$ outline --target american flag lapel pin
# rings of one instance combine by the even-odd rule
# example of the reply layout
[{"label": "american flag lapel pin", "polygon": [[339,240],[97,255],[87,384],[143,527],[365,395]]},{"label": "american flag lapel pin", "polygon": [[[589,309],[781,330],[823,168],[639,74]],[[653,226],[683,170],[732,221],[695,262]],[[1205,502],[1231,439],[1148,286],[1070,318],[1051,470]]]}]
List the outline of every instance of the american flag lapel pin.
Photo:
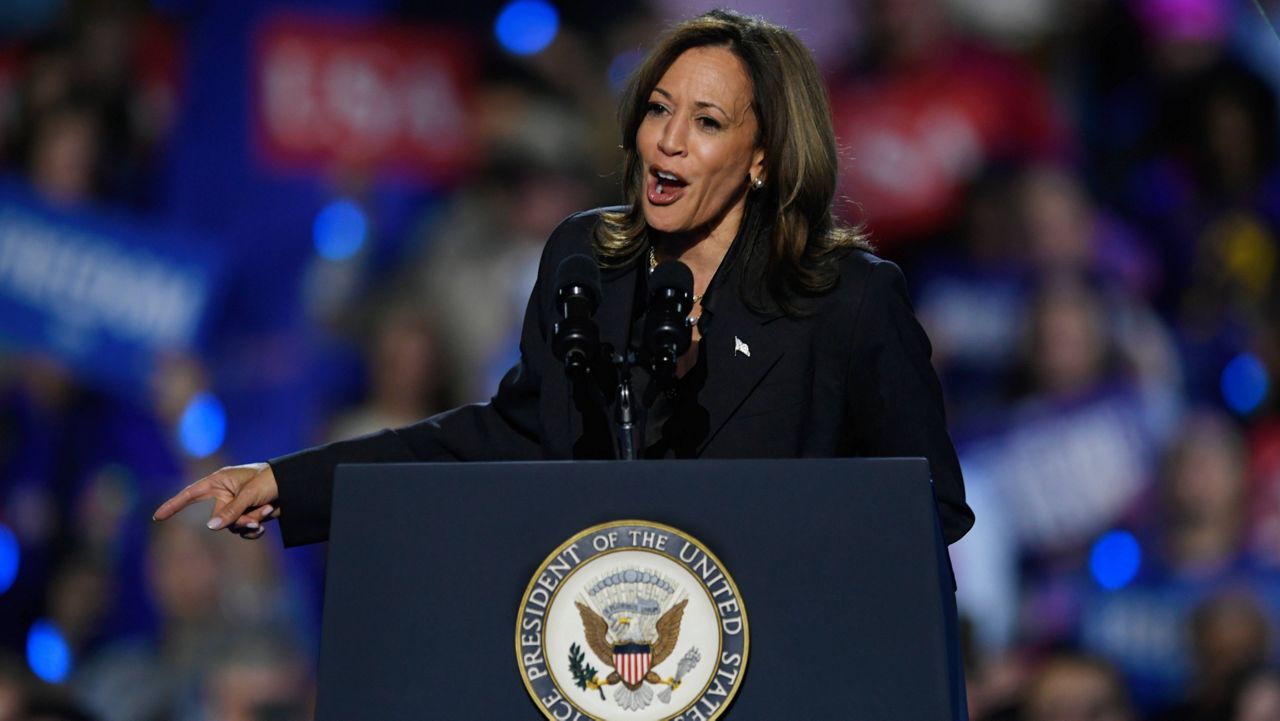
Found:
[{"label": "american flag lapel pin", "polygon": [[734,342],[734,355],[736,356],[740,353],[748,358],[751,355],[749,346],[735,335]]}]

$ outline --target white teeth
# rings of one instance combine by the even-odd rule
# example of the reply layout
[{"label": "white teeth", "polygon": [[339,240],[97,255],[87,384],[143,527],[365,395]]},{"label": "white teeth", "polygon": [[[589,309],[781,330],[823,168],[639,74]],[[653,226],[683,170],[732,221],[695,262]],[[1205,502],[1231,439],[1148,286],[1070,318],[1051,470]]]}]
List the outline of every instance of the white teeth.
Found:
[{"label": "white teeth", "polygon": [[675,181],[680,180],[674,174],[668,173],[664,171],[658,171],[657,173],[658,177],[666,180]]},{"label": "white teeth", "polygon": [[663,192],[663,186],[661,180],[656,184],[656,193],[658,194],[662,194]]}]

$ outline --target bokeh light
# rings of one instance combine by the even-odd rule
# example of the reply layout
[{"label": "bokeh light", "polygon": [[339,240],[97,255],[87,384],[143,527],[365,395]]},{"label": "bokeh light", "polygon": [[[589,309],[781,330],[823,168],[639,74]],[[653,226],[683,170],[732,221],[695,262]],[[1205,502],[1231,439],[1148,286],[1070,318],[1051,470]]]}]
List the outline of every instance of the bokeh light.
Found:
[{"label": "bokeh light", "polygon": [[368,222],[365,214],[356,203],[344,199],[334,201],[322,208],[315,218],[313,228],[314,244],[317,253],[326,260],[339,261],[348,259],[355,255],[363,246],[367,236]]},{"label": "bokeh light", "polygon": [[20,557],[20,548],[16,537],[8,527],[0,522],[0,594],[4,593],[11,587],[15,580],[19,569]]},{"label": "bokeh light", "polygon": [[621,93],[634,70],[639,66],[645,56],[641,49],[632,49],[620,53],[613,58],[608,68],[607,74],[611,89],[616,93]]},{"label": "bokeh light", "polygon": [[1090,571],[1096,582],[1105,589],[1116,590],[1128,585],[1136,576],[1141,565],[1142,551],[1136,539],[1129,531],[1115,530],[1105,534],[1094,543],[1090,556]]},{"label": "bokeh light", "polygon": [[216,396],[206,391],[196,395],[182,413],[178,429],[180,441],[185,452],[197,458],[203,458],[215,452],[222,446],[226,432],[226,414],[222,403]]},{"label": "bokeh light", "polygon": [[517,55],[531,55],[542,51],[554,40],[559,28],[559,17],[556,8],[543,0],[517,0],[507,4],[500,13],[495,23],[495,33],[500,44],[508,51]]},{"label": "bokeh light", "polygon": [[66,679],[71,669],[72,663],[71,651],[59,629],[48,619],[41,619],[34,622],[28,632],[26,645],[27,661],[32,672],[41,679],[50,683],[59,683]]},{"label": "bokeh light", "polygon": [[1223,369],[1220,380],[1221,393],[1225,402],[1234,412],[1243,415],[1250,413],[1258,407],[1266,397],[1269,386],[1269,378],[1266,368],[1258,358],[1250,353],[1241,353],[1232,359]]}]

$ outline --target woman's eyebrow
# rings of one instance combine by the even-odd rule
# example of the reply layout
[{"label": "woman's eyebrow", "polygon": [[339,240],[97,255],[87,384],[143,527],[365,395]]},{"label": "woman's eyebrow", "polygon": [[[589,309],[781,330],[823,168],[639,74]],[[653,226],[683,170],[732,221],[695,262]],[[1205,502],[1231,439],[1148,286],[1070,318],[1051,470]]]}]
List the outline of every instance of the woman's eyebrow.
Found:
[{"label": "woman's eyebrow", "polygon": [[[697,108],[713,108],[720,111],[727,117],[734,117],[718,104],[709,101],[701,100],[694,103]],[[654,92],[660,94],[669,100],[673,100],[672,94],[660,87],[655,87]]]},{"label": "woman's eyebrow", "polygon": [[700,108],[713,108],[719,111],[727,117],[734,117],[725,110],[725,109],[718,105],[709,101],[697,101],[694,105]]}]

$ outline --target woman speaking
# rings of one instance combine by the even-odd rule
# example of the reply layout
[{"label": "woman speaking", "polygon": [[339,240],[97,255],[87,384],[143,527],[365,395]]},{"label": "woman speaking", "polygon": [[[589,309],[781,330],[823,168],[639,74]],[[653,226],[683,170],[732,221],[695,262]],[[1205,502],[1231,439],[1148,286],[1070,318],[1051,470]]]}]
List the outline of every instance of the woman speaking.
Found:
[{"label": "woman speaking", "polygon": [[[163,521],[195,501],[215,500],[209,526],[256,539],[269,519],[278,519],[287,546],[327,539],[334,467],[341,463],[616,458],[617,382],[627,381],[636,387],[627,415],[636,428],[636,455],[643,458],[781,458],[852,456],[924,456],[930,464],[942,534],[950,544],[973,525],[957,459],[946,429],[940,386],[931,366],[929,342],[913,315],[899,268],[874,256],[859,231],[836,226],[831,212],[837,177],[837,153],[829,106],[817,68],[806,48],[789,31],[758,19],[716,10],[677,26],[664,36],[635,73],[621,101],[624,206],[575,213],[551,232],[523,322],[519,362],[507,373],[490,402],[454,409],[411,425],[295,453],[262,463],[224,468],[184,488],[155,511]],[[559,296],[564,259],[586,255],[599,280],[592,292],[599,345],[618,357],[643,357],[655,290],[675,259],[692,271],[692,291],[679,308],[692,332],[665,371],[615,366],[600,352],[587,373],[566,374],[554,328],[563,318]]]}]

